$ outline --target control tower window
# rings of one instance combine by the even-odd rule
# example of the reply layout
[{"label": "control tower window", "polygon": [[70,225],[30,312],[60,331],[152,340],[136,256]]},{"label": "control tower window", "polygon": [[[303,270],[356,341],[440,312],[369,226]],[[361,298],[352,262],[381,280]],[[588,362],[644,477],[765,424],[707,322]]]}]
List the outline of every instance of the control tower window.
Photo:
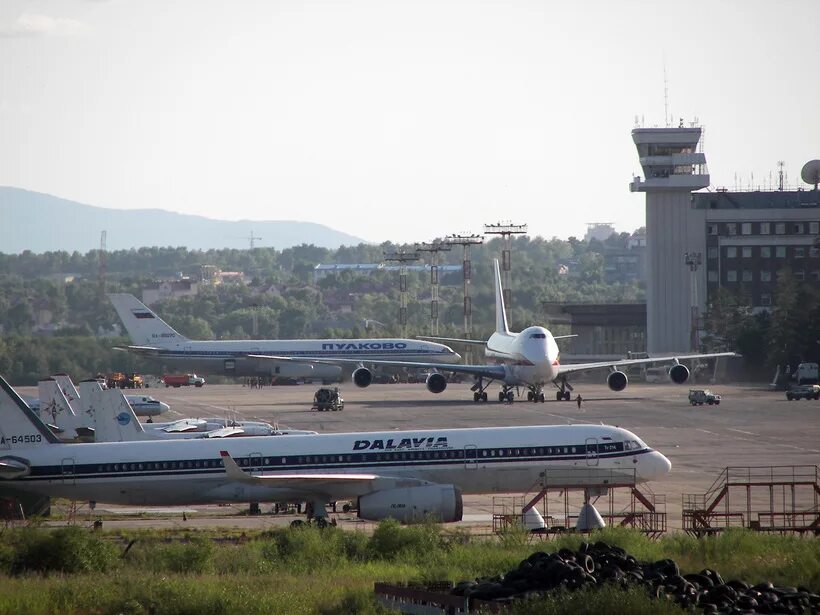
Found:
[{"label": "control tower window", "polygon": [[795,247],[794,250],[794,257],[797,258],[805,258],[805,249],[802,247]]},{"label": "control tower window", "polygon": [[750,246],[746,246],[742,247],[742,257],[747,258],[751,258],[752,256],[752,247]]},{"label": "control tower window", "polygon": [[771,282],[771,271],[765,270],[761,270],[760,275],[761,273],[761,282]]},{"label": "control tower window", "polygon": [[804,230],[804,227],[802,223],[795,223],[793,226],[793,233],[798,234],[803,234]]},{"label": "control tower window", "polygon": [[785,234],[785,223],[776,223],[775,228],[775,234],[781,235]]},{"label": "control tower window", "polygon": [[809,225],[809,233],[815,235],[820,234],[820,223],[816,222],[810,222]]},{"label": "control tower window", "polygon": [[752,233],[752,224],[749,222],[744,222],[741,226],[741,234],[744,235],[751,235]]},{"label": "control tower window", "polygon": [[760,249],[760,256],[763,258],[771,258],[772,255],[770,246],[762,246]]},{"label": "control tower window", "polygon": [[727,234],[730,236],[736,236],[737,234],[737,224],[735,223],[727,223]]},{"label": "control tower window", "polygon": [[711,235],[718,235],[718,225],[716,224],[709,224],[707,228],[708,230],[708,234]]},{"label": "control tower window", "polygon": [[770,223],[768,222],[761,222],[760,225],[760,234],[765,235],[771,234],[770,233]]},{"label": "control tower window", "polygon": [[728,270],[727,273],[727,282],[736,282],[737,280],[737,271],[735,270]]},{"label": "control tower window", "polygon": [[729,258],[736,258],[737,256],[737,248],[733,246],[731,246],[726,248],[726,257]]}]

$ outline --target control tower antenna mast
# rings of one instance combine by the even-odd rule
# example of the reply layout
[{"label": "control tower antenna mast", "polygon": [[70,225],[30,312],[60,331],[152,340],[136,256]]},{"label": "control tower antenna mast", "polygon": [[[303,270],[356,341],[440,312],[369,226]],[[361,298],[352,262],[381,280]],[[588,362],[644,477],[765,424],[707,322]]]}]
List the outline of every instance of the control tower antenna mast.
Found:
[{"label": "control tower antenna mast", "polygon": [[508,318],[511,322],[510,312],[512,303],[511,298],[511,249],[512,235],[527,234],[527,224],[516,225],[509,222],[504,223],[500,222],[496,224],[484,224],[484,233],[487,235],[500,235],[503,241],[502,246],[502,265],[501,269],[503,294]]},{"label": "control tower antenna mast", "polygon": [[431,331],[430,335],[437,336],[439,331],[438,326],[439,282],[438,259],[438,252],[447,252],[451,250],[451,246],[446,244],[433,242],[434,243],[421,243],[416,246],[416,252],[426,252],[430,253],[430,273],[431,295],[431,306],[430,310],[431,324]]},{"label": "control tower antenna mast", "polygon": [[[472,245],[479,245],[483,243],[484,239],[481,235],[471,234],[464,234],[460,235],[456,234],[445,237],[444,243],[452,245],[461,245],[463,250],[463,331],[465,339],[472,339],[473,332],[472,325],[470,283],[471,285],[471,260],[470,253]],[[465,352],[465,363],[472,363],[472,351],[470,346],[468,345]]]},{"label": "control tower antenna mast", "polygon": [[417,252],[410,253],[402,251],[391,253],[385,253],[384,258],[385,262],[395,262],[399,263],[399,286],[400,294],[399,321],[402,337],[407,337],[407,263],[417,261],[421,258]]}]

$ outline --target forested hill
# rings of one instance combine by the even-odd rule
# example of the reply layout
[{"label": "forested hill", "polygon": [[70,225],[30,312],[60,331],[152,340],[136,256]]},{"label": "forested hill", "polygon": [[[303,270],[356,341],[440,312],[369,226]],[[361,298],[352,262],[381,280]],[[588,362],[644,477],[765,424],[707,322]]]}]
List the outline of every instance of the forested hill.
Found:
[{"label": "forested hill", "polygon": [[250,233],[263,238],[255,245],[282,249],[303,244],[335,249],[342,245],[356,245],[363,243],[362,239],[319,224],[295,221],[225,221],[155,209],[119,210],[91,206],[45,194],[0,185],[0,253],[14,254],[29,250],[35,253],[58,251],[85,252],[99,247],[101,230],[107,230],[107,249],[123,250],[145,246],[183,246],[195,250],[248,247]]}]

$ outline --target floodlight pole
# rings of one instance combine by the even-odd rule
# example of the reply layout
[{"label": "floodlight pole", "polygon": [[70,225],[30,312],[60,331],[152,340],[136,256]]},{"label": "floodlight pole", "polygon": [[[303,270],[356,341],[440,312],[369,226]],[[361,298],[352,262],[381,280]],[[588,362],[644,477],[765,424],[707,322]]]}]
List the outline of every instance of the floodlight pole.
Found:
[{"label": "floodlight pole", "polygon": [[[471,285],[471,266],[470,249],[472,245],[478,245],[483,243],[484,239],[482,236],[473,234],[465,234],[459,235],[456,234],[445,237],[444,243],[454,245],[461,245],[463,248],[463,302],[464,335],[465,339],[472,339],[473,332],[472,327],[471,300],[470,283]],[[464,355],[466,363],[472,363],[472,350],[470,345],[467,345]]]},{"label": "floodlight pole", "polygon": [[407,263],[417,261],[421,258],[417,252],[408,253],[401,251],[393,253],[385,253],[384,257],[384,261],[389,262],[399,262],[399,289],[400,293],[399,316],[399,322],[402,337],[407,337]]},{"label": "floodlight pole", "polygon": [[511,248],[512,235],[527,234],[527,224],[516,225],[510,222],[504,223],[500,222],[495,224],[484,224],[484,233],[487,235],[498,235],[502,237],[502,264],[501,269],[502,281],[502,290],[508,319],[511,323],[510,315],[511,311]]},{"label": "floodlight pole", "polygon": [[439,252],[451,251],[451,246],[445,244],[435,243],[421,243],[416,246],[416,252],[426,252],[430,253],[430,273],[431,295],[431,308],[430,312],[431,322],[430,335],[437,336],[439,332],[439,321],[438,317],[439,311],[439,283],[438,256]]}]

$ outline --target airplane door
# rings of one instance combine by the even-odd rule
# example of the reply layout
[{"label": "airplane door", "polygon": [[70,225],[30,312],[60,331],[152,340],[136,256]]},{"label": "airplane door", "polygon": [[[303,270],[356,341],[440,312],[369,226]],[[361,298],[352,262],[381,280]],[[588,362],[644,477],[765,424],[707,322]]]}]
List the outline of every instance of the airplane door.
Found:
[{"label": "airplane door", "polygon": [[72,485],[76,484],[75,477],[75,469],[74,458],[64,458],[61,462],[61,470],[62,480],[63,484],[68,484]]},{"label": "airplane door", "polygon": [[597,438],[587,438],[585,443],[586,445],[586,462],[587,466],[598,466],[599,457],[598,456],[598,442]]},{"label": "airplane door", "polygon": [[477,469],[477,447],[474,445],[467,445],[464,447],[465,455],[465,469]]},{"label": "airplane door", "polygon": [[262,455],[259,453],[251,453],[249,457],[249,472],[252,474],[258,474],[262,472]]}]

